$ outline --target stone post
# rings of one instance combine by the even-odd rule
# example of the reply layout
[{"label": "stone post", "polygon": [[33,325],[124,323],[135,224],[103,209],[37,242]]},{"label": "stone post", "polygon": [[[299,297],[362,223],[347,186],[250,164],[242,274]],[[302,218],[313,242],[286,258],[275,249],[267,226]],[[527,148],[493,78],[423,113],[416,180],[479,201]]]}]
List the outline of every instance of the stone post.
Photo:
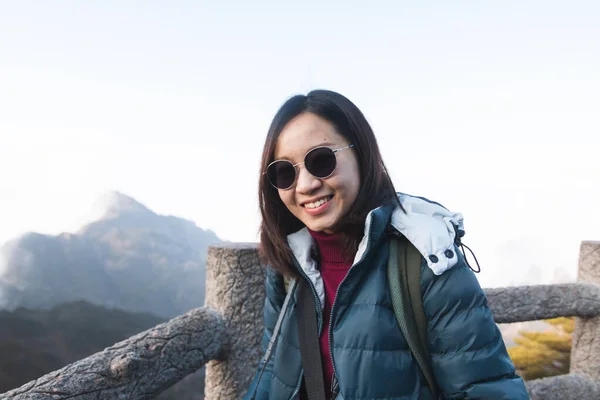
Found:
[{"label": "stone post", "polygon": [[[600,316],[589,318],[577,318],[573,337],[570,372],[585,375],[597,382],[600,382]],[[582,283],[600,285],[600,242],[584,241],[581,245],[580,249],[578,281]]]},{"label": "stone post", "polygon": [[209,247],[208,251],[205,306],[215,310],[223,316],[227,336],[225,350],[219,356],[217,361],[212,361],[207,364],[205,394],[207,400],[241,399],[248,390],[261,356],[261,341],[263,330],[263,309],[265,294],[265,270],[259,261],[256,244],[227,243]]}]

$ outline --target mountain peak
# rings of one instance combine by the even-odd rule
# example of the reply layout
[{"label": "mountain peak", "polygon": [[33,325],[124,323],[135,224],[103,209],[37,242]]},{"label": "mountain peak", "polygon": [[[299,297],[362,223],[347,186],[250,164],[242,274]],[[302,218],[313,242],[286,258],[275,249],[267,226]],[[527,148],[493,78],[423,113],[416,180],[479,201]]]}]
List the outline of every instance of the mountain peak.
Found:
[{"label": "mountain peak", "polygon": [[[97,218],[84,226],[77,233],[52,236],[31,233],[0,249],[3,273],[0,279],[0,308],[13,308],[21,306],[32,308],[45,308],[68,301],[82,299],[96,304],[136,311],[152,312],[169,318],[203,304],[206,275],[206,264],[207,250],[210,245],[221,242],[214,232],[201,229],[192,222],[181,218],[157,214],[132,198],[119,192],[109,192],[95,200],[94,205]],[[69,283],[69,291],[64,290],[65,282]]]},{"label": "mountain peak", "polygon": [[91,220],[117,217],[124,214],[129,214],[152,213],[148,208],[131,197],[124,194],[118,191],[109,191],[101,196],[95,201],[91,211],[92,216]]}]

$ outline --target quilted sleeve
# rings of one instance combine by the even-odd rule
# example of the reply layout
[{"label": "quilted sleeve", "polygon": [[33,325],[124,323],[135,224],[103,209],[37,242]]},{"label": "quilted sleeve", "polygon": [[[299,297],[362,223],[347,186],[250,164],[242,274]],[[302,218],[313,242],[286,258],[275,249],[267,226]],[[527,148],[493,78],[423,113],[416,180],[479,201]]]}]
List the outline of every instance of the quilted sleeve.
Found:
[{"label": "quilted sleeve", "polygon": [[423,304],[428,320],[429,349],[431,353],[433,370],[441,390],[449,399],[484,399],[493,400],[508,399],[513,400],[530,399],[523,381],[516,373],[515,368],[509,356],[500,331],[495,323],[485,295],[475,275],[468,267],[462,254],[455,246],[455,254],[459,259],[457,265],[436,277],[424,261],[422,265],[422,278]]},{"label": "quilted sleeve", "polygon": [[[262,341],[262,346],[263,354],[265,353],[270,340],[285,298],[285,293],[283,277],[275,272],[271,268],[267,268],[266,285],[266,294],[264,308],[264,331]],[[263,366],[262,362],[259,364],[258,369],[244,400],[248,400],[252,399],[259,400],[265,400],[269,399],[269,393],[270,389],[273,364],[273,357],[271,357],[261,377],[260,374]],[[256,393],[254,398],[251,397],[256,387],[257,387]]]}]

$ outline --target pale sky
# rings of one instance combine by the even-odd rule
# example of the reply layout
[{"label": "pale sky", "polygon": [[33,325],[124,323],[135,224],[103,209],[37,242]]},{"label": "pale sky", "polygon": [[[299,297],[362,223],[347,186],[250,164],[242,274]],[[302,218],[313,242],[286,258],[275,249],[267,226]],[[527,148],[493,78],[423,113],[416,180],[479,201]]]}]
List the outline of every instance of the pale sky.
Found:
[{"label": "pale sky", "polygon": [[466,242],[475,252],[484,270],[478,277],[485,287],[522,282],[531,266],[539,269],[539,284],[553,279],[553,268],[564,267],[574,278],[581,240],[600,240],[600,1],[428,1],[330,2],[103,1],[97,2],[17,0],[0,2],[0,244],[29,230],[51,234],[75,230],[88,220],[97,198],[108,191],[118,190],[137,199],[156,212],[184,217],[230,241],[256,241],[258,228],[257,187],[261,149],[271,117],[289,96],[316,88],[329,88],[345,94],[362,109],[373,126],[398,191],[426,196],[465,216]]}]

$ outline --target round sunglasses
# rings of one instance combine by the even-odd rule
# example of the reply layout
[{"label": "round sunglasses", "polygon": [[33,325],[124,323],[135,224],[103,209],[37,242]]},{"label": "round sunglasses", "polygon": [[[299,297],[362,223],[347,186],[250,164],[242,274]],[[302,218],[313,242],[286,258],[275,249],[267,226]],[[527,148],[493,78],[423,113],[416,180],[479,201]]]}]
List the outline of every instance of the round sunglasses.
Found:
[{"label": "round sunglasses", "polygon": [[307,152],[303,162],[295,164],[287,160],[276,160],[269,164],[265,173],[271,185],[280,190],[285,190],[291,188],[295,182],[297,177],[297,173],[296,166],[304,164],[307,171],[318,179],[325,179],[332,175],[337,165],[337,160],[336,153],[345,149],[355,146],[351,144],[345,147],[334,149],[324,146],[316,147]]}]

